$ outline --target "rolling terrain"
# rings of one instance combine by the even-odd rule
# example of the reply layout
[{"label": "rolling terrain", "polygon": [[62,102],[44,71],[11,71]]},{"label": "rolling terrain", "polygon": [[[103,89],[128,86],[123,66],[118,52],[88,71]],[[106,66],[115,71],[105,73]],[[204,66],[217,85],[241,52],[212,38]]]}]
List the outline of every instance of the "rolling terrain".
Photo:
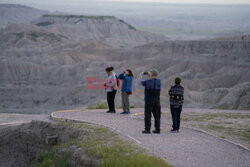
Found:
[{"label": "rolling terrain", "polygon": [[[115,67],[115,72],[119,73],[128,68],[134,69],[137,78],[140,72],[156,67],[160,72],[160,77],[163,81],[162,100],[162,106],[168,106],[168,90],[172,84],[175,77],[180,76],[183,80],[183,84],[185,88],[185,107],[233,109],[250,109],[250,45],[248,36],[208,40],[184,41],[170,40],[162,36],[143,32],[115,17],[107,16],[95,16],[47,14],[35,18],[29,23],[12,24],[0,30],[0,112],[36,113],[47,113],[60,109],[80,107],[105,102],[106,94],[104,90],[92,90],[86,89],[87,84],[86,77],[93,77],[103,80],[106,76],[104,69],[111,65]],[[131,103],[138,107],[143,107],[143,90],[136,89],[133,93]],[[120,97],[117,93],[117,107],[120,103]]]},{"label": "rolling terrain", "polygon": [[40,10],[25,6],[21,5],[11,4],[0,4],[0,27],[3,26],[9,25],[13,23],[28,23],[30,22],[37,17],[38,17],[49,12],[41,10]]}]

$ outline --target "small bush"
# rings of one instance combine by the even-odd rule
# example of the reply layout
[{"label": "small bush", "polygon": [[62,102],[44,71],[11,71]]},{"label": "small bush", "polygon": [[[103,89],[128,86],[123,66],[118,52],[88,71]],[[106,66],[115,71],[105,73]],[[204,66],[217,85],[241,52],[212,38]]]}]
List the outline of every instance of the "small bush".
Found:
[{"label": "small bush", "polygon": [[100,103],[95,106],[92,105],[87,107],[87,109],[91,110],[98,109],[108,109],[108,108],[107,104]]},{"label": "small bush", "polygon": [[130,108],[135,108],[135,105],[130,105]]},{"label": "small bush", "polygon": [[54,152],[50,152],[48,153],[40,153],[38,156],[38,162],[33,166],[36,167],[69,167],[68,160],[70,155],[68,154],[70,153],[57,154]]},{"label": "small bush", "polygon": [[97,105],[96,108],[97,109],[108,109],[108,106],[105,104],[101,103]]},{"label": "small bush", "polygon": [[92,110],[97,108],[94,106],[88,106],[86,109]]}]

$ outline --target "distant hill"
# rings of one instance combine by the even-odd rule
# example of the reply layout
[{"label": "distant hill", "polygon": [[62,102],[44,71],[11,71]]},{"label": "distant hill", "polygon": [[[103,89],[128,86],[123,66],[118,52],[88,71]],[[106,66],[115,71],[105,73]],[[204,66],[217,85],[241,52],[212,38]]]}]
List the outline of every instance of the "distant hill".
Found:
[{"label": "distant hill", "polygon": [[118,47],[128,47],[142,45],[147,43],[156,42],[161,42],[168,39],[162,35],[158,35],[137,30],[132,26],[123,21],[112,16],[94,16],[72,15],[44,15],[32,21],[32,23],[40,27],[43,27],[50,31],[57,33],[65,34],[73,39],[82,40],[96,40],[109,43],[110,45]]},{"label": "distant hill", "polygon": [[9,25],[15,23],[30,23],[33,19],[49,12],[40,10],[25,6],[21,5],[9,4],[0,4],[0,26],[4,26]]}]

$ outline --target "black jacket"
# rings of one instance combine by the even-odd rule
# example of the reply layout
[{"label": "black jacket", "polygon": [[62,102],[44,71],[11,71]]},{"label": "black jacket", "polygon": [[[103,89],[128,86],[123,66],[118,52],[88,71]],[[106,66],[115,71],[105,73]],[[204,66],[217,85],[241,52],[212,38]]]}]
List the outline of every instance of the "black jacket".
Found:
[{"label": "black jacket", "polygon": [[179,106],[181,106],[183,104],[184,100],[184,88],[180,85],[174,85],[176,86],[171,86],[171,89],[169,91],[170,101],[170,105]]}]

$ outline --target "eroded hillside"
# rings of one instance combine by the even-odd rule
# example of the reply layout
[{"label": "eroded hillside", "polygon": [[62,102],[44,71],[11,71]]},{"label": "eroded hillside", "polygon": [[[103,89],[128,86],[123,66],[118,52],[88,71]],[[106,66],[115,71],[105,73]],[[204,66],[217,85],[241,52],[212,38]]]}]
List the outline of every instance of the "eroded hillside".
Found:
[{"label": "eroded hillside", "polygon": [[[250,109],[250,44],[248,36],[223,39],[192,41],[172,41],[160,36],[139,31],[121,20],[114,17],[96,16],[54,15],[44,15],[34,20],[29,24],[13,24],[0,30],[0,110],[6,112],[48,112],[59,109],[72,108],[105,102],[106,94],[104,90],[92,90],[86,89],[87,84],[86,77],[96,77],[97,80],[106,78],[104,69],[111,65],[115,67],[115,71],[119,73],[128,68],[134,69],[137,78],[140,72],[156,67],[160,72],[160,76],[164,84],[161,97],[163,106],[168,106],[168,90],[173,83],[174,78],[178,76],[182,77],[185,90],[185,107],[236,109]],[[143,107],[143,90],[135,89],[130,102],[137,107]],[[119,106],[120,98],[118,93],[117,103]]]}]

